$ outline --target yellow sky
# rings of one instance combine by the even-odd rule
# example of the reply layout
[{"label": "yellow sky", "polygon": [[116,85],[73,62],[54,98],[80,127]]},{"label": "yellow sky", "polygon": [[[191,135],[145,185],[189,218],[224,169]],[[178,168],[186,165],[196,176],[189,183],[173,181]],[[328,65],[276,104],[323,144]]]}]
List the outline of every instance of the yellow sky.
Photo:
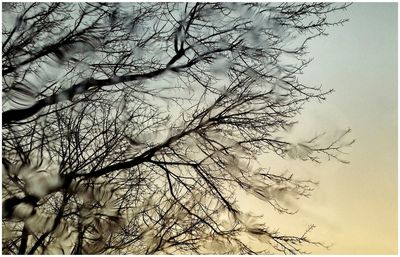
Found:
[{"label": "yellow sky", "polygon": [[247,204],[258,213],[264,213],[266,223],[272,227],[280,228],[281,232],[302,232],[311,224],[318,226],[311,235],[311,239],[333,244],[329,251],[322,248],[310,248],[315,254],[397,254],[397,234],[397,95],[397,3],[357,3],[349,7],[347,12],[335,14],[339,18],[350,17],[350,21],[342,27],[328,29],[329,36],[317,39],[309,46],[310,56],[314,57],[314,61],[304,72],[303,81],[310,85],[322,85],[324,89],[334,88],[335,92],[323,104],[309,103],[299,118],[299,124],[291,134],[291,138],[300,140],[309,138],[320,132],[333,132],[351,127],[352,131],[350,138],[354,138],[358,141],[348,150],[349,154],[346,158],[352,163],[346,165],[335,161],[331,161],[318,164],[296,161],[281,160],[267,156],[261,160],[266,167],[270,166],[278,171],[289,170],[302,177],[308,177],[318,180],[320,184],[311,198],[297,201],[298,214],[290,216],[272,214],[269,207],[255,200]]}]

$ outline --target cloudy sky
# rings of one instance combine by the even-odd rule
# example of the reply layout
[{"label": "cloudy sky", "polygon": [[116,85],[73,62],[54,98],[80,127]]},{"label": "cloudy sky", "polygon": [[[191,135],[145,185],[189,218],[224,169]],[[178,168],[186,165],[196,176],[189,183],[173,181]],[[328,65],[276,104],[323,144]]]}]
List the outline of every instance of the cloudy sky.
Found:
[{"label": "cloudy sky", "polygon": [[305,70],[300,79],[308,86],[321,86],[327,90],[332,89],[336,90],[322,103],[310,102],[298,118],[299,123],[290,133],[290,138],[299,141],[309,138],[326,131],[326,140],[350,127],[352,132],[345,140],[355,139],[356,143],[346,150],[348,154],[343,157],[351,163],[346,164],[335,161],[325,161],[320,164],[265,156],[260,159],[262,166],[269,167],[277,173],[288,170],[296,177],[313,179],[320,182],[310,198],[297,200],[291,203],[293,209],[299,212],[294,215],[278,215],[266,204],[252,197],[242,195],[241,205],[257,214],[263,214],[266,223],[271,228],[279,228],[282,233],[300,235],[312,224],[317,228],[309,235],[310,239],[330,245],[329,249],[307,246],[307,250],[320,254],[397,254],[397,230],[397,180],[397,98],[397,73],[398,69],[397,40],[397,3],[354,3],[347,11],[335,13],[333,19],[350,18],[346,24],[328,29],[329,36],[317,38],[310,43],[309,51],[314,60]]},{"label": "cloudy sky", "polygon": [[313,253],[328,254],[397,254],[397,102],[397,3],[356,3],[349,7],[347,11],[334,14],[338,18],[350,18],[350,21],[343,26],[328,29],[329,36],[316,39],[310,45],[309,51],[314,60],[304,72],[302,80],[310,85],[321,85],[326,89],[332,88],[336,91],[328,97],[326,103],[309,103],[299,118],[299,123],[292,135],[300,139],[313,137],[316,133],[325,132],[329,136],[348,128],[353,129],[349,139],[356,139],[356,143],[349,149],[345,158],[351,164],[344,164],[334,161],[317,164],[298,161],[274,160],[266,156],[263,164],[279,170],[288,170],[301,177],[311,177],[320,182],[318,187],[309,199],[297,201],[295,208],[299,210],[297,214],[290,217],[272,214],[267,206],[256,200],[248,202],[257,213],[264,213],[267,224],[277,224],[281,231],[300,233],[306,229],[308,225],[313,224],[317,226],[309,238],[332,245],[329,251],[322,248],[310,248]]}]

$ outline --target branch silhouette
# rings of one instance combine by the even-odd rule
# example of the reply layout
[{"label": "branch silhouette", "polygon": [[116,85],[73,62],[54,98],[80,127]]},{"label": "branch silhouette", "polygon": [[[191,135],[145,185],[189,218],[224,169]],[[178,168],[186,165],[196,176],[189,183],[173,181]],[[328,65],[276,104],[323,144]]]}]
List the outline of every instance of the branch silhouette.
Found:
[{"label": "branch silhouette", "polygon": [[[342,25],[346,20],[331,21],[330,14],[345,9],[348,4],[312,3],[3,3],[3,10],[3,197],[3,254],[205,254],[231,254],[304,253],[303,245],[326,246],[307,237],[313,225],[297,236],[278,232],[279,224],[262,224],[262,218],[251,214],[237,203],[238,192],[243,192],[264,202],[276,213],[295,214],[288,202],[301,197],[308,197],[317,183],[311,180],[300,180],[294,175],[261,167],[257,160],[273,155],[317,162],[332,159],[344,162],[342,150],[353,143],[345,141],[350,129],[324,145],[320,136],[300,143],[292,143],[282,134],[294,125],[303,105],[313,99],[322,101],[332,91],[304,85],[297,77],[310,62],[306,48],[313,38],[326,35],[325,29],[330,26]],[[263,249],[255,248],[254,239]]]}]

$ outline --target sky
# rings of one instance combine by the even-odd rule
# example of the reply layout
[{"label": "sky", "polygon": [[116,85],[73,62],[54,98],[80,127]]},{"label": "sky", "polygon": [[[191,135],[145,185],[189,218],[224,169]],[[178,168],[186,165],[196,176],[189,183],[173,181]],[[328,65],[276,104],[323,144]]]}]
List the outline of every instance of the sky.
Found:
[{"label": "sky", "polygon": [[346,139],[355,139],[356,143],[350,148],[345,150],[349,153],[344,158],[351,163],[345,164],[333,160],[325,161],[321,164],[263,156],[259,162],[277,172],[288,170],[298,177],[309,178],[320,182],[310,198],[297,200],[292,206],[299,211],[294,215],[279,215],[271,211],[270,207],[256,198],[243,197],[243,206],[257,214],[264,214],[265,222],[272,228],[279,228],[282,234],[302,234],[311,223],[317,227],[308,237],[313,240],[332,246],[328,249],[309,246],[305,249],[317,254],[396,254],[398,242],[397,231],[398,225],[397,216],[397,140],[397,81],[398,61],[397,44],[398,35],[397,20],[397,3],[355,3],[344,12],[337,12],[332,19],[348,18],[351,20],[344,25],[327,29],[329,36],[318,38],[310,43],[309,51],[314,60],[305,70],[300,78],[306,85],[315,86],[322,85],[325,90],[332,89],[336,90],[323,103],[313,102],[309,103],[298,118],[299,123],[290,133],[293,140],[307,139],[325,131],[328,137],[351,127],[352,132]]},{"label": "sky", "polygon": [[355,3],[344,12],[336,13],[333,18],[347,18],[351,20],[344,25],[328,29],[329,36],[315,39],[309,46],[310,56],[315,59],[305,70],[301,78],[304,83],[310,85],[321,85],[325,89],[333,88],[335,92],[323,103],[313,102],[308,104],[298,118],[299,123],[291,133],[292,138],[298,140],[311,138],[316,134],[324,132],[329,136],[351,127],[352,132],[346,139],[355,139],[356,143],[348,150],[345,159],[351,162],[346,164],[331,160],[320,164],[291,160],[273,159],[269,156],[262,157],[263,164],[279,171],[289,170],[296,176],[318,180],[319,184],[310,198],[297,200],[295,207],[299,212],[294,215],[279,215],[272,213],[269,207],[255,199],[247,202],[249,208],[258,214],[264,214],[265,222],[272,227],[279,228],[281,232],[302,234],[309,224],[317,225],[310,235],[310,239],[330,245],[330,249],[310,247],[306,249],[315,254],[396,254],[398,242],[397,233],[397,155],[397,73],[398,69],[397,64],[397,3]]}]

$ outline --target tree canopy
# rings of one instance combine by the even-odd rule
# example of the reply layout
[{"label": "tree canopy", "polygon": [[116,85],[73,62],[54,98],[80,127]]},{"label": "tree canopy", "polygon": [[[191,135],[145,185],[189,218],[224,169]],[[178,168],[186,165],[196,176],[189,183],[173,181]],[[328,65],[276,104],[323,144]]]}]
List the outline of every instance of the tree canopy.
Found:
[{"label": "tree canopy", "polygon": [[[326,27],[344,24],[345,20],[330,20],[329,14],[346,8],[347,4],[313,3],[3,3],[2,81],[3,85],[3,254],[82,254],[229,253],[301,253],[303,244],[321,244],[308,239],[308,230],[302,235],[283,235],[277,232],[278,224],[263,224],[236,203],[237,190],[242,190],[263,200],[279,213],[293,213],[284,203],[285,196],[307,197],[315,184],[312,180],[298,180],[294,175],[275,172],[258,165],[257,159],[266,154],[319,162],[327,158],[346,162],[341,157],[342,148],[352,144],[343,139],[348,130],[327,145],[320,144],[318,136],[303,143],[288,142],[282,133],[295,124],[303,105],[312,99],[322,101],[330,91],[304,84],[297,78],[310,61],[306,44],[315,37],[324,36]],[[265,250],[257,250],[251,240],[258,240]]]}]

